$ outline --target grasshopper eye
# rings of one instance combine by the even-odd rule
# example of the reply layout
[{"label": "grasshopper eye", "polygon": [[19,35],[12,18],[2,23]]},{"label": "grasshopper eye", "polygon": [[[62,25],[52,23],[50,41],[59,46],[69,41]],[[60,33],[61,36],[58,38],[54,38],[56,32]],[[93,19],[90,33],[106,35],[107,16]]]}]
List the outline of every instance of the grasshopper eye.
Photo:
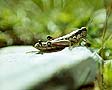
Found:
[{"label": "grasshopper eye", "polygon": [[47,36],[48,41],[49,40],[54,39],[50,36]]},{"label": "grasshopper eye", "polygon": [[51,42],[47,42],[47,46],[50,47],[51,46]]}]

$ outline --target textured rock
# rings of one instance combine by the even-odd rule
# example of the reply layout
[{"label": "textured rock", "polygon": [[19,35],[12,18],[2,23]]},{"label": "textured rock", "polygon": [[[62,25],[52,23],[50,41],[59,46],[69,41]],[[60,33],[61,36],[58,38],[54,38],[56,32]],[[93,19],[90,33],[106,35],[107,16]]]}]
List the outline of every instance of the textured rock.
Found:
[{"label": "textured rock", "polygon": [[31,46],[11,46],[13,47],[8,47],[0,49],[0,90],[74,90],[82,85],[85,85],[90,83],[93,82],[99,69],[99,65],[101,58],[95,53],[93,53],[85,47],[76,47],[71,50],[68,49],[70,48],[66,48],[63,50],[58,52],[39,54],[33,53],[26,53],[30,51],[34,51],[38,50],[36,49]]}]

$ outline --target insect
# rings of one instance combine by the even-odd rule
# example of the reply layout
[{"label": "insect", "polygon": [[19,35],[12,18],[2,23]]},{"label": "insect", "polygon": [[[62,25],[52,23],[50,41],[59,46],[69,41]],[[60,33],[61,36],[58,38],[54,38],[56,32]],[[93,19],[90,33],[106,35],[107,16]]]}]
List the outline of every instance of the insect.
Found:
[{"label": "insect", "polygon": [[60,41],[57,41],[53,42],[55,41],[50,41],[44,42],[40,41],[34,45],[35,48],[40,50],[42,52],[52,52],[59,51],[63,49],[64,49],[64,48],[69,46],[70,42],[69,40],[58,40]]},{"label": "insect", "polygon": [[42,52],[50,52],[59,51],[65,48],[66,47],[72,46],[77,43],[79,43],[81,39],[86,42],[85,36],[86,38],[87,34],[87,30],[86,27],[82,27],[81,29],[78,29],[68,34],[58,38],[54,39],[50,36],[47,37],[48,41],[44,42],[43,43],[40,39],[39,42],[34,45],[35,48],[40,50]]}]

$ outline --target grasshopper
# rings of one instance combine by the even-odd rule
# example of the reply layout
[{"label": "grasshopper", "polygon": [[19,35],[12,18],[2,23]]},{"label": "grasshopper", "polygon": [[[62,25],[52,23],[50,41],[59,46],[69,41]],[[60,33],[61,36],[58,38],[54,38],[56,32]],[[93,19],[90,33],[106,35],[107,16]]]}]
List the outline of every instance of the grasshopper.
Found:
[{"label": "grasshopper", "polygon": [[73,46],[75,44],[80,42],[80,40],[83,40],[85,43],[86,41],[85,37],[87,36],[87,31],[86,27],[82,27],[81,29],[78,29],[68,34],[58,38],[54,39],[50,36],[47,37],[48,41],[44,42],[43,42],[39,40],[39,42],[34,45],[35,48],[40,50],[40,52],[50,52],[59,51],[65,48],[66,47]]}]

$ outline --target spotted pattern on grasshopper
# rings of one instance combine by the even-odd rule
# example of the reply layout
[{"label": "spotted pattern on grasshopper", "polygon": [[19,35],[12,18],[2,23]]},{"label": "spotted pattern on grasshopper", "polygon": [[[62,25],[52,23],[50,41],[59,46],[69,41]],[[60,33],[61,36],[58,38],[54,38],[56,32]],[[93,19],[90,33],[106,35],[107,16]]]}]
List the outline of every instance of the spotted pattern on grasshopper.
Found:
[{"label": "spotted pattern on grasshopper", "polygon": [[86,41],[85,38],[87,35],[87,31],[86,27],[82,27],[81,29],[78,29],[68,34],[58,38],[54,39],[53,40],[51,36],[49,36],[47,37],[48,41],[44,42],[40,41],[34,45],[35,48],[40,50],[42,52],[50,52],[59,51],[65,48],[66,47],[72,46],[72,45],[77,43],[80,42],[81,38],[83,41]]}]

